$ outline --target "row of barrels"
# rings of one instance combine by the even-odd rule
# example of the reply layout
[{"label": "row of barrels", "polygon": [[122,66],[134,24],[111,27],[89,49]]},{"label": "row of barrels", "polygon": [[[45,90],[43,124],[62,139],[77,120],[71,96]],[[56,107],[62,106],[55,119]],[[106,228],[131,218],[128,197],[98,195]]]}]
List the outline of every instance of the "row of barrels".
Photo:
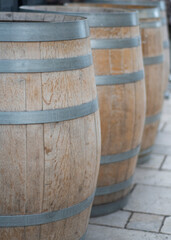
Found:
[{"label": "row of barrels", "polygon": [[[123,5],[125,9],[120,9],[120,2],[101,3],[90,5],[86,3],[82,5],[21,7],[23,13],[0,13],[0,95],[1,99],[0,107],[0,235],[2,240],[25,240],[29,239],[42,240],[84,240],[90,212],[92,216],[100,216],[117,210],[123,207],[127,202],[132,185],[132,181],[139,151],[141,151],[139,161],[142,162],[148,159],[156,135],[163,102],[163,95],[167,85],[168,75],[166,68],[168,62],[168,43],[166,25],[162,25],[159,8],[139,5]],[[100,119],[99,116],[97,94],[99,101]]]}]

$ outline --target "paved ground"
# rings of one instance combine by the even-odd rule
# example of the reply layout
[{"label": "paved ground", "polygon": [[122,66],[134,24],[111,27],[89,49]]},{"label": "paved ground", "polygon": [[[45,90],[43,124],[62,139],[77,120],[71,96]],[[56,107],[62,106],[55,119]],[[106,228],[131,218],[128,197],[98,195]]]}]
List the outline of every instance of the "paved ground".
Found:
[{"label": "paved ground", "polygon": [[88,230],[86,240],[171,240],[171,99],[165,101],[162,118],[154,148],[153,153],[149,162],[138,167],[137,167],[134,179],[135,186],[127,206],[122,210],[104,217],[95,218],[91,218]]}]

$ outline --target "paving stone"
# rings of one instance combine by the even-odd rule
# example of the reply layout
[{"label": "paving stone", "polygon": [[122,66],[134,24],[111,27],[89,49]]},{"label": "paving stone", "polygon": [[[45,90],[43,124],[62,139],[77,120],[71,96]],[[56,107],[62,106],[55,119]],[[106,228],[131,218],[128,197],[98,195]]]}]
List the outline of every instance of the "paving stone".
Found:
[{"label": "paving stone", "polygon": [[152,152],[156,154],[171,155],[171,146],[167,146],[156,144],[153,146],[153,151]]},{"label": "paving stone", "polygon": [[163,145],[167,146],[171,146],[171,133],[165,132],[158,132],[155,142],[155,144]]},{"label": "paving stone", "polygon": [[161,121],[159,125],[158,131],[162,131],[164,128],[166,124],[166,122],[165,121]]},{"label": "paving stone", "polygon": [[151,185],[167,187],[171,187],[171,172],[162,171],[158,171],[150,169],[137,168],[135,172],[134,181],[135,183]]},{"label": "paving stone", "polygon": [[[126,205],[124,209],[127,210],[144,213],[158,214],[161,215],[171,215],[171,192],[170,188],[153,186],[141,185],[137,185],[134,189],[129,199],[129,201],[127,205]],[[146,178],[146,176],[143,177]]]},{"label": "paving stone", "polygon": [[150,156],[150,160],[147,162],[137,166],[139,167],[137,168],[146,168],[159,169],[164,159],[164,155],[151,154]]},{"label": "paving stone", "polygon": [[171,236],[170,235],[162,234],[158,234],[140,231],[130,230],[125,229],[121,229],[106,227],[91,225],[89,225],[88,230],[86,237],[86,240],[171,240]]},{"label": "paving stone", "polygon": [[161,228],[162,222],[164,217],[156,215],[144,214],[138,213],[134,213],[130,220],[130,221],[127,226],[128,229],[143,230],[148,231],[159,232],[160,226]]},{"label": "paving stone", "polygon": [[90,223],[99,224],[101,224],[109,226],[120,227],[124,228],[127,222],[129,217],[130,217],[131,213],[129,212],[122,211],[118,211],[118,212],[111,214],[101,217],[93,218],[90,219]]},{"label": "paving stone", "polygon": [[167,156],[162,167],[162,170],[167,170],[171,171],[171,156]]},{"label": "paving stone", "polygon": [[167,123],[167,125],[166,123],[163,129],[164,132],[170,132],[171,134],[171,123]]},{"label": "paving stone", "polygon": [[171,120],[171,114],[165,113],[163,112],[161,116],[161,121],[168,122],[170,122]]},{"label": "paving stone", "polygon": [[162,233],[166,233],[171,234],[171,217],[167,217],[164,222],[164,224],[161,230]]}]

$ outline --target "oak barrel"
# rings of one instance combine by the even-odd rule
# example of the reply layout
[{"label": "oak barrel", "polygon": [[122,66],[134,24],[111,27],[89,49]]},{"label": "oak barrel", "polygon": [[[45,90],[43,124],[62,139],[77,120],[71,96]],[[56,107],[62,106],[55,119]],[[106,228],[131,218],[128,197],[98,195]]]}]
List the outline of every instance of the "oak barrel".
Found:
[{"label": "oak barrel", "polygon": [[[116,1],[118,0],[108,1],[99,1],[92,0],[91,3],[84,3],[81,5],[87,6],[87,5],[112,8],[118,8],[123,7],[125,8],[138,10],[139,14],[140,26],[142,43],[142,47],[144,62],[145,75],[146,89],[147,100],[146,113],[146,118],[143,137],[142,141],[140,154],[138,162],[139,164],[147,161],[150,159],[150,155],[156,136],[159,124],[163,103],[163,97],[165,88],[164,69],[165,62],[164,61],[164,56],[162,30],[162,25],[160,15],[160,11],[159,7],[155,7],[144,1],[133,1],[125,0]],[[77,4],[74,5],[77,6]]]},{"label": "oak barrel", "polygon": [[100,150],[101,146],[100,135],[100,125],[96,89],[89,37],[89,28],[85,18],[60,15],[27,13],[0,13],[0,124],[0,240],[8,240],[38,240],[42,239],[51,240],[84,240],[95,190],[100,162]]},{"label": "oak barrel", "polygon": [[166,91],[168,87],[168,83],[170,72],[170,51],[169,49],[170,45],[169,41],[168,26],[166,12],[166,6],[165,1],[159,1],[159,4],[158,2],[160,9],[161,16],[162,28],[163,43],[164,53],[164,81],[165,83],[164,87],[164,91]]},{"label": "oak barrel", "polygon": [[140,147],[145,117],[145,88],[144,73],[141,44],[139,28],[138,16],[135,11],[94,8],[75,7],[43,6],[29,8],[30,10],[37,9],[44,11],[52,11],[70,13],[82,15],[87,17],[90,27],[91,46],[93,51],[93,56],[99,102],[102,134],[102,151],[101,164],[94,204],[92,212],[92,216],[100,216],[117,210],[124,206],[127,202],[132,183],[132,179],[134,172]]}]

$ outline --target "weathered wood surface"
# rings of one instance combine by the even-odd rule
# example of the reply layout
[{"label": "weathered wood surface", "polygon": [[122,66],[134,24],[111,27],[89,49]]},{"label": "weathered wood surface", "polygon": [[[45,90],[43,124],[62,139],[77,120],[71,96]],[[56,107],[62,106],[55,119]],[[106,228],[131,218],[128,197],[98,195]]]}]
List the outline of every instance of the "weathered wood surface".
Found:
[{"label": "weathered wood surface", "polygon": [[[92,194],[96,186],[97,176],[99,167],[100,149],[100,125],[98,112],[81,118],[63,122],[46,124],[24,125],[0,125],[0,215],[11,215],[30,214],[54,211],[68,207],[78,203],[84,200]],[[93,66],[82,69],[70,71],[48,73],[0,74],[0,111],[26,111],[43,110],[61,108],[78,105],[90,101],[96,97],[96,90]],[[65,58],[83,55],[90,53],[90,44],[88,38],[78,40],[51,42],[0,42],[0,59],[36,59]],[[90,207],[78,215],[64,220],[44,225],[38,226],[11,228],[0,228],[0,240],[7,240],[78,240],[85,233],[91,209]],[[60,15],[59,22],[71,18]]]},{"label": "weathered wood surface", "polygon": [[[162,32],[164,51],[164,91],[167,90],[168,85],[168,81],[170,72],[170,59],[169,42],[169,38],[168,29],[167,20],[166,11],[161,11],[162,27]],[[166,48],[165,44],[167,45],[168,42],[168,46]]]},{"label": "weathered wood surface", "polygon": [[[133,83],[129,83],[117,85],[103,86],[97,86],[100,108],[102,139],[102,156],[117,154],[128,151],[138,146],[141,142],[143,128],[145,115],[145,89],[144,80]],[[135,72],[143,69],[142,54],[141,46],[137,47],[131,48],[101,50],[93,49],[93,56],[95,68],[95,76],[104,75],[115,75]],[[113,184],[122,182],[130,178],[133,174],[136,166],[137,156],[121,162],[101,165],[100,170],[97,187],[109,186]],[[91,38],[95,39],[114,38],[114,39],[121,38],[131,38],[139,36],[139,27],[123,27],[119,28],[91,28]],[[130,189],[129,188],[119,192],[102,196],[96,196],[95,198],[94,205],[98,205],[113,202],[127,195]]]},{"label": "weathered wood surface", "polygon": [[[107,85],[97,86],[98,95],[100,107],[101,126],[102,136],[102,156],[117,154],[132,150],[141,144],[142,135],[145,117],[145,82],[143,78],[142,80],[135,83],[129,83],[114,85]],[[136,72],[144,69],[143,65],[142,50],[141,46],[129,48],[127,47],[120,49],[93,49],[93,56],[95,72],[95,76],[112,75],[117,75]],[[108,186],[113,184],[122,182],[130,178],[134,172],[137,160],[137,156],[121,162],[103,165],[101,165],[100,170],[97,187]],[[140,36],[139,26],[123,27],[100,27],[100,22],[98,27],[90,27],[90,33],[91,39],[116,39],[120,38],[124,39],[129,38],[134,38]],[[39,7],[33,7],[33,9],[48,10],[48,11],[75,12],[104,12],[110,11],[110,9],[94,8],[89,7],[85,8],[79,6],[75,7],[43,6]],[[119,192],[102,196],[95,197],[94,205],[106,203],[113,202],[127,195],[130,190],[130,186],[129,188]],[[127,12],[127,10],[111,9],[111,13],[120,12]]]},{"label": "weathered wood surface", "polygon": [[[156,18],[149,19],[151,18],[143,19],[140,18],[140,27],[141,31],[142,45],[143,57],[153,57],[161,55],[165,56],[164,57],[164,62],[159,64],[147,65],[144,66],[145,72],[146,91],[147,101],[147,106],[146,117],[153,116],[161,112],[163,104],[163,96],[167,85],[168,77],[169,54],[168,49],[163,50],[163,40],[168,39],[167,34],[167,28],[163,26],[158,28],[141,28],[141,23],[150,22],[162,20],[156,17]],[[154,143],[157,132],[159,120],[154,123],[146,125],[144,131],[141,150],[151,147]],[[132,6],[128,1],[128,5],[122,6],[124,5],[119,5],[118,1],[113,1],[113,4],[101,3],[94,4],[90,3],[80,3],[82,4],[74,3],[75,6],[81,5],[79,6],[89,6],[105,8],[109,8],[113,9],[114,8],[135,9],[139,10],[148,8],[149,7],[136,5]],[[119,59],[120,57],[118,54],[116,58]]]},{"label": "weathered wood surface", "polygon": [[[153,115],[159,114],[162,110],[163,103],[164,85],[163,77],[164,67],[164,63],[159,63],[161,64],[145,65],[145,72],[146,88],[147,102],[146,117],[155,116]],[[163,55],[163,47],[162,32],[162,28],[141,28],[142,46],[143,52],[143,56],[146,57],[153,57]],[[146,124],[144,130],[143,138],[142,143],[141,150],[145,150],[147,148],[151,147],[154,143],[157,132],[158,124],[159,124],[159,120],[155,122],[150,124]]]}]

